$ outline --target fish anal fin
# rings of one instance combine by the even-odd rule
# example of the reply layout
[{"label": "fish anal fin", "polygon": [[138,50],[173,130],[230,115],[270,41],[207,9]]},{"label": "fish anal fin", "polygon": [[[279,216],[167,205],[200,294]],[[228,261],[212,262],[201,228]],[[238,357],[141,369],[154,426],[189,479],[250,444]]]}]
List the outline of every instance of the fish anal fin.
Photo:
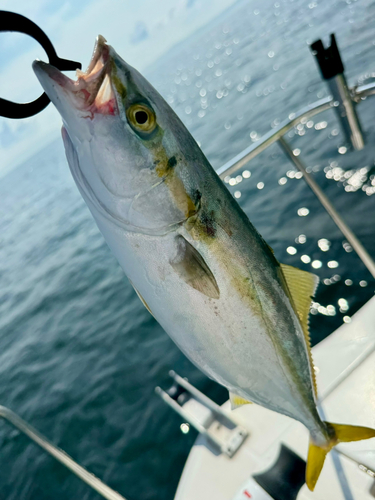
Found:
[{"label": "fish anal fin", "polygon": [[230,391],[229,392],[229,397],[231,405],[231,409],[233,410],[242,406],[246,404],[252,404],[252,402],[235,394]]},{"label": "fish anal fin", "polygon": [[181,279],[182,279],[190,286],[208,297],[215,299],[219,299],[220,293],[216,280],[212,272],[200,254],[184,237],[180,235],[176,237],[177,243],[177,256],[169,262]]},{"label": "fish anal fin", "polygon": [[373,438],[375,437],[375,429],[362,426],[357,426],[331,423],[325,422],[331,437],[324,446],[319,446],[315,444],[311,438],[310,439],[306,469],[306,483],[309,489],[313,491],[322,469],[327,454],[332,448],[341,442],[350,442]]},{"label": "fish anal fin", "polygon": [[308,320],[310,310],[311,300],[314,295],[319,282],[319,277],[313,274],[285,264],[280,264],[281,269],[286,285],[286,291],[289,296],[294,309],[300,322],[304,335],[308,352],[315,394],[317,397],[317,389],[314,366],[312,357],[309,331]]}]

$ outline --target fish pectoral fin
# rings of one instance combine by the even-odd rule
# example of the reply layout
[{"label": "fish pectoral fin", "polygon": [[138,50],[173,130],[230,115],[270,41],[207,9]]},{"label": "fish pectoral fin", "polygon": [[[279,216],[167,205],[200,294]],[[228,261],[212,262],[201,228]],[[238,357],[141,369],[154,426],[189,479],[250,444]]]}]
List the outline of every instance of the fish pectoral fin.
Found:
[{"label": "fish pectoral fin", "polygon": [[317,397],[317,388],[314,368],[311,350],[309,330],[308,319],[310,310],[311,300],[314,295],[319,282],[319,277],[313,274],[285,264],[280,264],[282,275],[285,281],[284,286],[299,320],[303,331],[308,352],[315,394]]},{"label": "fish pectoral fin", "polygon": [[310,439],[306,469],[306,483],[309,489],[313,491],[324,464],[325,458],[329,451],[335,446],[341,442],[350,442],[373,438],[375,437],[375,429],[360,426],[337,424],[325,422],[326,426],[330,429],[331,439],[323,446],[318,446]]},{"label": "fish pectoral fin", "polygon": [[243,398],[242,397],[235,394],[230,391],[229,392],[229,397],[231,405],[231,409],[233,410],[242,406],[246,404],[253,404],[252,402]]},{"label": "fish pectoral fin", "polygon": [[130,279],[129,280],[130,282],[135,291],[142,303],[151,315],[154,317],[154,316],[150,308],[147,303],[144,299],[143,297],[134,285]]},{"label": "fish pectoral fin", "polygon": [[169,262],[181,279],[182,279],[190,286],[207,296],[214,299],[219,299],[220,293],[215,277],[201,255],[199,253],[183,236],[177,236],[177,256]]}]

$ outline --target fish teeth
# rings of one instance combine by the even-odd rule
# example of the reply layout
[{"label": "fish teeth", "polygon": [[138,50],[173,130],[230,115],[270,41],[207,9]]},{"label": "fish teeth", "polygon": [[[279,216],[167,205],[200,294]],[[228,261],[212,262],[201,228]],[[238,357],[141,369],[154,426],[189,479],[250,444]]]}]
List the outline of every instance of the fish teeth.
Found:
[{"label": "fish teeth", "polygon": [[96,83],[97,81],[100,86],[105,75],[102,75],[103,70],[106,65],[106,57],[108,53],[108,48],[106,51],[106,42],[104,38],[99,35],[97,39],[92,58],[90,63],[86,71],[76,69],[77,83],[80,87],[85,84],[91,85]]},{"label": "fish teeth", "polygon": [[85,81],[90,82],[97,79],[99,76],[102,70],[103,70],[104,64],[101,58],[99,58],[95,65],[90,73],[86,73],[85,77]]},{"label": "fish teeth", "polygon": [[95,101],[96,106],[98,107],[108,102],[109,100],[114,98],[114,95],[111,83],[108,74],[106,74],[105,78],[104,78],[102,83],[97,94]]},{"label": "fish teeth", "polygon": [[106,40],[102,35],[98,35],[95,44],[92,57],[88,67],[86,71],[86,75],[88,75],[92,72],[96,65],[98,60],[101,59],[102,53],[103,53],[103,49],[106,45]]}]

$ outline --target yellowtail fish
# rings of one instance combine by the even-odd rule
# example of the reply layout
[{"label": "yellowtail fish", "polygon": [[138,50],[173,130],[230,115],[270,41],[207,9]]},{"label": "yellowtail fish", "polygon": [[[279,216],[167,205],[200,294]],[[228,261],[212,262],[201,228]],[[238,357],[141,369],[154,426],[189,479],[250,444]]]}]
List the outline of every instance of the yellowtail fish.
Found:
[{"label": "yellowtail fish", "polygon": [[63,122],[62,134],[72,175],[100,230],[144,304],[189,359],[206,374],[229,390],[233,406],[250,401],[302,422],[310,432],[306,480],[308,487],[314,489],[327,453],[338,443],[375,437],[375,430],[365,427],[335,424],[322,421],[316,407],[316,388],[309,341],[308,322],[310,303],[318,282],[314,275],[280,263],[223,184],[188,131],[170,107],[144,77],[120,58],[103,37],[98,37],[92,60],[86,72],[79,72],[77,81],[71,80],[51,65],[36,60],[33,67],[45,91],[61,115]]}]

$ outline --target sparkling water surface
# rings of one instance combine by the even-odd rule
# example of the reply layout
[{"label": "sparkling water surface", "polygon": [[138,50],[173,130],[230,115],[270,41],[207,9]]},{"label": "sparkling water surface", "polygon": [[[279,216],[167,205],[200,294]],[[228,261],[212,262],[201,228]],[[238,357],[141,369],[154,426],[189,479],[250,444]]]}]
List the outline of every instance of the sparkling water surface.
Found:
[{"label": "sparkling water surface", "polygon": [[[142,305],[104,241],[71,178],[61,143],[59,139],[2,179],[0,185],[0,404],[10,407],[96,475],[131,500],[172,499],[195,433],[180,434],[180,420],[154,393],[155,385],[169,386],[168,370],[173,369],[221,404],[226,398],[226,391],[208,379],[190,364]],[[350,84],[358,84],[375,76],[375,1],[268,1],[239,2],[188,40],[174,48],[145,73],[184,121],[213,165],[217,168],[299,108],[328,95],[309,50],[308,44],[335,31]],[[312,309],[311,328],[313,343],[317,343],[349,318],[374,292],[374,280],[276,144],[227,180],[227,186],[281,261],[319,274],[321,281]],[[345,144],[333,111],[328,111],[297,126],[286,136],[292,147],[371,254],[375,255],[373,216],[375,207],[374,130],[375,100],[368,99],[357,106],[368,144],[362,152],[350,152]],[[14,429],[0,423],[0,500],[99,499],[98,495]]]}]

